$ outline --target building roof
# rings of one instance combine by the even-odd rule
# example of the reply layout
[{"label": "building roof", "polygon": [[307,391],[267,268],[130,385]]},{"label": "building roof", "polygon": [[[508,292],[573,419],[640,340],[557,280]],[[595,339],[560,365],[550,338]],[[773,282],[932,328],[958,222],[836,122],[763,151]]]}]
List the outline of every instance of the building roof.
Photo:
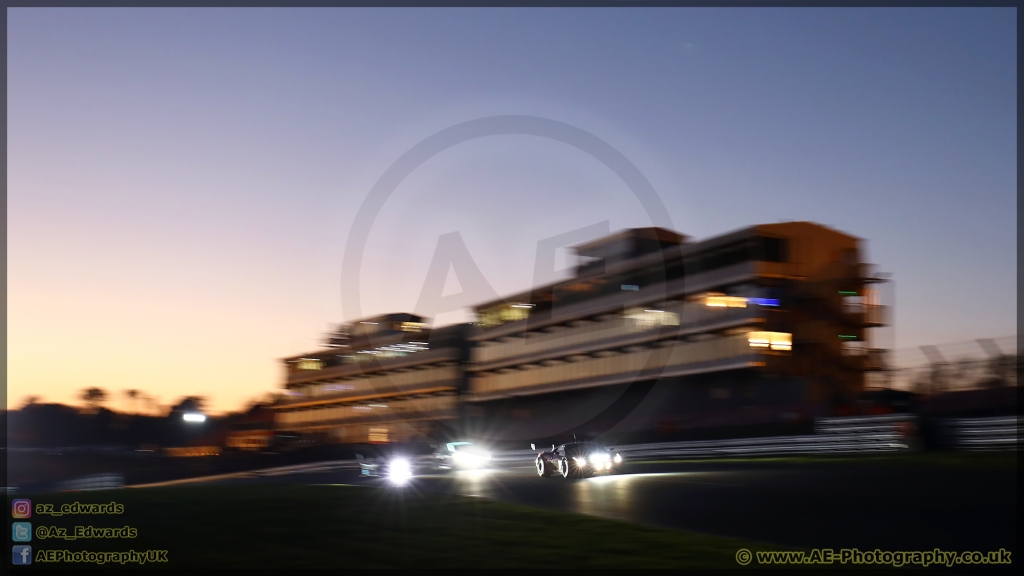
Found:
[{"label": "building roof", "polygon": [[581,244],[573,246],[574,251],[581,253],[601,247],[623,239],[636,239],[657,240],[664,245],[681,244],[688,240],[689,236],[670,230],[658,227],[646,227],[625,229],[610,235]]},{"label": "building roof", "polygon": [[[592,251],[617,241],[628,238],[637,238],[651,240],[657,239],[669,246],[676,245],[680,246],[675,255],[684,257],[720,248],[756,235],[783,236],[796,236],[815,231],[824,231],[856,240],[860,238],[823,225],[807,221],[794,221],[772,224],[761,224],[744,227],[697,241],[692,241],[690,237],[674,231],[656,227],[628,229],[573,247],[578,253]],[[507,303],[530,302],[531,296],[580,280],[576,276],[536,287],[494,300],[474,305],[473,309],[479,311]],[[639,258],[633,259],[639,262]]]}]

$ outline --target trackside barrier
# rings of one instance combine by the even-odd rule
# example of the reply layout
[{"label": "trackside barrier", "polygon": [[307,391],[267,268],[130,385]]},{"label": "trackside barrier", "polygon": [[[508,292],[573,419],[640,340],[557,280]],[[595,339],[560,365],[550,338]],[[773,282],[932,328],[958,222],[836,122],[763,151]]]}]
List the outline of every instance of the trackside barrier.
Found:
[{"label": "trackside barrier", "polygon": [[872,433],[900,433],[900,428],[916,423],[916,416],[909,414],[889,414],[887,415],[820,418],[815,421],[815,435],[860,435]]},{"label": "trackside barrier", "polygon": [[619,451],[632,460],[657,457],[699,457],[839,453],[891,452],[910,450],[904,432],[913,419],[905,414],[870,417],[833,418],[819,420],[815,424],[816,433],[812,435],[767,437],[635,445],[618,447]]},{"label": "trackside barrier", "polygon": [[283,476],[292,474],[325,472],[333,470],[350,469],[359,469],[359,463],[356,459],[331,461],[280,467],[192,478],[181,479],[128,486],[132,488],[157,487],[225,480],[234,479]]},{"label": "trackside barrier", "polygon": [[983,450],[1019,450],[1019,418],[1015,416],[962,419],[952,419],[947,422],[956,449],[972,451]]},{"label": "trackside barrier", "polygon": [[[825,418],[815,421],[815,434],[809,435],[623,445],[612,445],[613,449],[627,459],[636,461],[650,458],[683,457],[693,458],[723,456],[784,455],[871,453],[897,453],[912,450],[911,440],[916,426],[916,417],[908,414],[878,416]],[[1019,445],[1017,439],[1018,417],[1003,417],[947,420],[943,424],[954,431],[957,450],[1015,450]],[[241,478],[270,477],[360,468],[360,460],[336,460],[242,472],[129,486],[133,488],[166,486]],[[530,465],[538,451],[525,449],[492,452],[492,462],[499,465]],[[91,484],[81,485],[104,486],[103,482],[93,479]],[[419,463],[428,463],[432,457],[418,457]]]},{"label": "trackside barrier", "polygon": [[256,477],[268,477],[285,475],[297,473],[309,473],[322,472],[341,469],[353,469],[358,468],[358,461],[354,460],[336,460],[338,461],[319,462],[315,463],[280,467],[255,471],[248,473]]},{"label": "trackside barrier", "polygon": [[124,487],[124,477],[117,474],[102,474],[100,475],[94,475],[69,481],[62,482],[58,484],[58,491],[85,491],[117,489]]}]

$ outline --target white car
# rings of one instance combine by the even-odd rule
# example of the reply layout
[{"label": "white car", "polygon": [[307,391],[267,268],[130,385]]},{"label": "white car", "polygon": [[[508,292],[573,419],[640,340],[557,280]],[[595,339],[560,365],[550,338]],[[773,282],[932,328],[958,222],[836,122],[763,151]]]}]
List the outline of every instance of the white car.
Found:
[{"label": "white car", "polygon": [[467,442],[450,442],[439,447],[434,454],[434,466],[436,470],[480,469],[490,466],[491,456],[489,451],[478,445]]}]

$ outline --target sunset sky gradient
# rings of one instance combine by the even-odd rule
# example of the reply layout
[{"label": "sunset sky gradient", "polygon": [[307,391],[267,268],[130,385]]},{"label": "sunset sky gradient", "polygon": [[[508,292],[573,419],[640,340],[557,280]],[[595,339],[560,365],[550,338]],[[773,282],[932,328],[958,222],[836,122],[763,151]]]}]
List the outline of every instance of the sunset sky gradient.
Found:
[{"label": "sunset sky gradient", "polygon": [[[120,391],[138,388],[168,404],[186,395],[206,395],[215,411],[230,410],[281,385],[280,358],[314,348],[331,321],[352,320],[341,308],[341,258],[354,215],[373,184],[394,160],[419,141],[454,124],[495,114],[529,114],[566,122],[597,135],[635,163],[662,197],[675,229],[699,238],[778,220],[813,220],[867,239],[867,257],[896,281],[895,345],[900,348],[1016,333],[1017,106],[1016,9],[8,9],[7,402],[16,407],[30,394],[70,404],[84,387],[100,386],[116,394],[112,407],[127,408]],[[413,310],[439,236],[458,230],[487,280],[500,295],[530,287],[537,241],[608,219],[612,231],[651,223],[624,183],[598,161],[564,144],[527,136],[496,136],[457,146],[428,161],[399,186],[372,227],[362,269],[363,314]],[[437,318],[441,324],[467,318],[454,311]]]}]

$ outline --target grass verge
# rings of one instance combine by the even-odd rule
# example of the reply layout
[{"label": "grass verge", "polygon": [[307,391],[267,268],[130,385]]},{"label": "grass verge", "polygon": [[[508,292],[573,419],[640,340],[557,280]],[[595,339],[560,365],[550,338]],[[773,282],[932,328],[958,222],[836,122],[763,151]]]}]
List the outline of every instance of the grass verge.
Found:
[{"label": "grass verge", "polygon": [[639,568],[736,567],[737,549],[768,550],[776,547],[735,539],[655,528],[474,498],[421,493],[414,490],[373,488],[342,485],[320,486],[272,485],[240,486],[220,485],[29,495],[34,504],[52,504],[57,511],[63,503],[120,503],[125,511],[118,516],[49,516],[33,513],[32,524],[65,527],[71,534],[73,526],[119,527],[128,525],[137,529],[137,537],[129,540],[32,540],[33,551],[53,549],[107,551],[168,549],[168,568],[499,568],[564,567]]}]

